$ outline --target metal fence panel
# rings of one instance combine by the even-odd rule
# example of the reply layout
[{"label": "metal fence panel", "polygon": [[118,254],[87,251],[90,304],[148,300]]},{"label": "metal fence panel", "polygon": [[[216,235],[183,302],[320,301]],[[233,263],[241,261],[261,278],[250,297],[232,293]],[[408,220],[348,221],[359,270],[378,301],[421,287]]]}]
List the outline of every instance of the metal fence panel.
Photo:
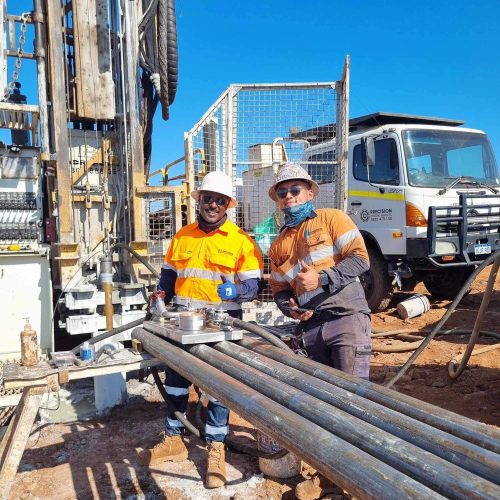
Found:
[{"label": "metal fence panel", "polygon": [[[267,193],[279,168],[286,162],[301,163],[320,185],[321,191],[316,201],[316,207],[340,206],[342,194],[339,189],[341,138],[335,133],[344,117],[339,116],[345,108],[342,103],[343,95],[339,87],[343,82],[325,82],[318,83],[232,85],[225,91],[186,135],[186,157],[188,185],[191,190],[196,189],[206,173],[215,170],[225,171],[233,179],[233,193],[238,202],[238,208],[228,211],[231,219],[255,238],[263,253],[266,263],[265,273],[269,274],[269,263],[266,258],[270,243],[276,235],[282,222],[281,214]],[[331,145],[329,152],[314,155],[308,153],[309,148],[329,140]],[[196,209],[193,203],[189,220],[194,220]],[[270,293],[267,288],[261,298],[270,300]]]}]

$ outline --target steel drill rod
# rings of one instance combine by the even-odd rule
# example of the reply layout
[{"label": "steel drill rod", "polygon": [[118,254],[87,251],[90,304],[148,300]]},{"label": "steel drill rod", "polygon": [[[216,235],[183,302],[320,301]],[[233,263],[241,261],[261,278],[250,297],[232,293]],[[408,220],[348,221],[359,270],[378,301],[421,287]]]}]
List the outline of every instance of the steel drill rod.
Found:
[{"label": "steel drill rod", "polygon": [[276,361],[258,353],[233,344],[225,343],[217,343],[216,348],[261,371],[298,389],[309,394],[396,436],[492,482],[498,484],[500,480],[500,455],[494,453],[435,428],[362,397]]},{"label": "steel drill rod", "polygon": [[457,499],[468,500],[472,498],[495,499],[500,498],[500,487],[409,443],[355,417],[268,375],[206,345],[196,345],[187,349],[191,354],[258,391],[273,400],[373,456],[445,496]]},{"label": "steel drill rod", "polygon": [[265,356],[297,369],[314,377],[334,385],[410,417],[496,453],[500,453],[500,431],[490,426],[467,418],[452,412],[365,380],[324,365],[320,365],[310,359],[286,353],[258,340],[245,338],[238,342],[241,345]]},{"label": "steel drill rod", "polygon": [[145,350],[225,404],[262,431],[273,438],[285,448],[295,453],[341,487],[357,497],[366,499],[437,498],[443,498],[435,492],[391,467],[282,406],[193,356],[182,349],[140,328],[136,328],[130,336],[140,341]]}]

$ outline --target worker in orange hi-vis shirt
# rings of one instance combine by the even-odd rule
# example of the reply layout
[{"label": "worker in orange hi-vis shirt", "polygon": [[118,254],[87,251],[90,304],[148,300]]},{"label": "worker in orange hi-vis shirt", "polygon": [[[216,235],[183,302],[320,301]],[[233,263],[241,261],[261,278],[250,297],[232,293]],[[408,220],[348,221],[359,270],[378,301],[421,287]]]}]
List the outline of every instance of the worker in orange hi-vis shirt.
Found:
[{"label": "worker in orange hi-vis shirt", "polygon": [[[274,300],[284,315],[301,321],[297,327],[296,334],[311,359],[362,378],[368,378],[371,349],[371,329],[370,312],[359,277],[369,269],[369,259],[363,238],[356,226],[344,212],[336,209],[314,209],[313,201],[319,190],[319,186],[301,165],[288,163],[280,169],[268,194],[278,205],[284,216],[284,224],[269,250],[271,265],[271,278],[270,282]],[[299,484],[294,492],[299,500],[320,498],[334,489],[335,485],[317,472],[312,478]]]},{"label": "worker in orange hi-vis shirt", "polygon": [[[183,227],[175,235],[166,253],[158,289],[165,292],[165,303],[175,297],[174,303],[180,307],[209,308],[225,308],[231,317],[242,318],[242,302],[253,300],[257,295],[263,271],[262,255],[255,241],[245,232],[229,220],[226,211],[237,206],[237,201],[232,195],[233,187],[231,178],[221,171],[212,171],[204,177],[199,188],[191,193],[191,197],[199,204],[199,215],[196,222]],[[207,488],[220,488],[226,483],[225,453],[224,442],[228,433],[229,409],[214,397],[208,395],[207,421],[205,427],[205,438],[208,444],[207,470],[205,483]],[[154,466],[167,461],[179,461],[187,459],[188,451],[182,438],[183,426],[172,409],[168,408],[163,439],[152,449],[143,450],[139,455],[138,462],[143,465]],[[178,410],[185,413],[188,403],[190,382],[168,366],[166,372],[166,392]]]}]

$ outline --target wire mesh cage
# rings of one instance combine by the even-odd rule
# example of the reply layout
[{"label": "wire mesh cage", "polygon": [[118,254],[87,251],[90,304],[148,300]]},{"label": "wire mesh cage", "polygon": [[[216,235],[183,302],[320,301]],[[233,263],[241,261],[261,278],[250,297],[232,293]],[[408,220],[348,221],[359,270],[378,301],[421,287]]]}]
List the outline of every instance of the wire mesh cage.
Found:
[{"label": "wire mesh cage", "polygon": [[175,207],[175,193],[170,193],[157,193],[145,196],[143,199],[146,228],[144,232],[148,246],[148,251],[149,261],[152,266],[159,271],[163,262],[165,253],[172,238],[180,226]]},{"label": "wire mesh cage", "polygon": [[[231,85],[209,109],[185,137],[186,158],[189,187],[195,190],[205,174],[214,170],[224,171],[232,178],[234,195],[238,202],[237,208],[230,210],[229,215],[234,222],[254,237],[264,256],[266,276],[270,272],[267,254],[271,243],[278,232],[282,221],[280,212],[267,194],[279,167],[288,162],[300,163],[321,186],[321,192],[316,201],[317,207],[338,205],[342,194],[338,194],[339,162],[338,151],[342,151],[340,137],[336,132],[344,121],[340,115],[345,112],[343,93],[338,91],[340,82],[320,83]],[[261,300],[271,300],[270,288],[266,285],[260,296]],[[313,153],[319,144],[331,144],[328,150]],[[195,218],[196,206],[191,206],[191,221]]]}]

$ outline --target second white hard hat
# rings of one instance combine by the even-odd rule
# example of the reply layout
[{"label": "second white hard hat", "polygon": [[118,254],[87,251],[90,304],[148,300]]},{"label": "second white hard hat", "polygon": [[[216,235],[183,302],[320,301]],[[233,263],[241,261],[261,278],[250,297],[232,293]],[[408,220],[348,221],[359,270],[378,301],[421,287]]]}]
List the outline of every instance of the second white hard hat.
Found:
[{"label": "second white hard hat", "polygon": [[233,196],[233,187],[231,178],[228,175],[221,171],[213,171],[205,175],[198,189],[191,192],[191,196],[194,200],[199,201],[199,193],[202,191],[209,191],[221,194],[231,199],[227,208],[233,208],[237,206],[237,201]]}]

